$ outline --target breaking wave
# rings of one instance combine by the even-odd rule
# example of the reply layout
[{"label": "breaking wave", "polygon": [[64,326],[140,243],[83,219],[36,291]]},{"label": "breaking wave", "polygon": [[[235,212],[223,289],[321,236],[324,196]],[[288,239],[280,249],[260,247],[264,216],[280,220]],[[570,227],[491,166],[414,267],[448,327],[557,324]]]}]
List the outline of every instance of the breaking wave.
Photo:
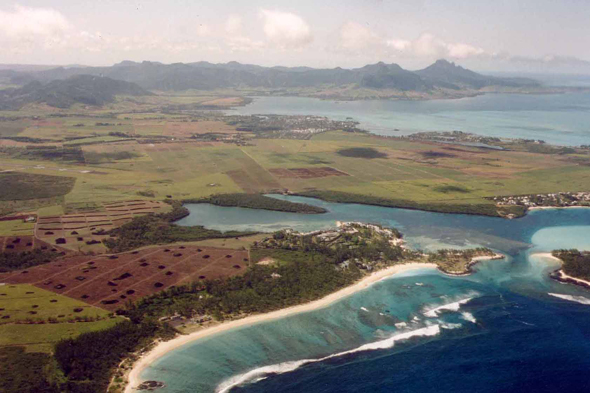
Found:
[{"label": "breaking wave", "polygon": [[467,312],[462,312],[461,314],[461,318],[467,321],[471,322],[475,324],[477,321],[475,317],[471,313]]},{"label": "breaking wave", "polygon": [[583,296],[578,296],[561,294],[551,293],[547,293],[551,296],[574,302],[580,303],[581,304],[590,305],[590,299]]},{"label": "breaking wave", "polygon": [[289,361],[272,365],[261,367],[242,374],[239,374],[228,379],[221,383],[216,389],[216,393],[224,393],[228,392],[233,388],[240,385],[262,379],[271,374],[281,374],[293,371],[306,364],[315,363],[359,352],[392,348],[397,341],[402,341],[407,340],[413,337],[434,336],[440,334],[440,326],[436,324],[419,329],[398,334],[383,340],[363,345],[357,348],[327,356],[319,359],[305,359],[294,361]]},{"label": "breaking wave", "polygon": [[427,317],[433,318],[438,316],[442,311],[451,311],[458,312],[461,306],[462,305],[467,303],[471,300],[480,294],[475,292],[470,294],[469,293],[469,297],[463,299],[439,306],[429,309],[422,313]]}]

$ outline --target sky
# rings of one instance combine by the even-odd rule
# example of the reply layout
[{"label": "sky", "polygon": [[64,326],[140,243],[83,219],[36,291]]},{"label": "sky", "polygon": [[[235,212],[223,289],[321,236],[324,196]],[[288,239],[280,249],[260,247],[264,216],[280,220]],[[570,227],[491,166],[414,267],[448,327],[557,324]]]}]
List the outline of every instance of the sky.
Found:
[{"label": "sky", "polygon": [[439,1],[417,0],[301,0],[293,1],[239,0],[228,1],[148,0],[91,0],[13,1],[0,0],[0,63],[19,64],[57,64],[110,65],[124,60],[141,61],[159,61],[165,63],[207,61],[216,63],[232,61],[269,66],[357,67],[376,62],[397,63],[408,69],[423,68],[437,59],[444,58],[475,70],[590,73],[590,0],[492,0],[451,0]]}]

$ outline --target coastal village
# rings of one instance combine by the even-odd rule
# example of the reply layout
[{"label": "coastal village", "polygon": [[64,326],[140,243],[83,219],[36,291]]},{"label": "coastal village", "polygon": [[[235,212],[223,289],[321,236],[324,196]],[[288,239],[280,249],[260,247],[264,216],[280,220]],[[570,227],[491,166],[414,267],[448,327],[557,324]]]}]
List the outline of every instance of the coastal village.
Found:
[{"label": "coastal village", "polygon": [[590,206],[590,192],[561,192],[557,193],[508,196],[501,196],[489,198],[495,202],[497,206],[514,205],[526,206],[527,208],[546,207],[565,207]]}]

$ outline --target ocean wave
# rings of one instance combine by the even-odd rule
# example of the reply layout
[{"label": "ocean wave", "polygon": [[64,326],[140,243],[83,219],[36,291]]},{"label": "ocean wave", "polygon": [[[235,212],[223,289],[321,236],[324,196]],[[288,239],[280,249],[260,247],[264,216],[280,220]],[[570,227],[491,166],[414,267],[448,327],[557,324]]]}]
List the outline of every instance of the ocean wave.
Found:
[{"label": "ocean wave", "polygon": [[224,381],[216,388],[216,393],[224,393],[228,392],[233,388],[240,385],[267,377],[269,375],[281,374],[293,371],[306,364],[315,363],[359,352],[369,351],[392,348],[397,341],[403,341],[415,337],[434,336],[440,334],[440,326],[437,324],[415,330],[397,334],[386,339],[379,341],[363,345],[357,348],[327,356],[319,359],[305,359],[294,361],[289,361],[258,368],[245,373],[234,376]]},{"label": "ocean wave", "polygon": [[461,318],[467,321],[471,322],[475,324],[477,321],[475,317],[471,313],[467,312],[462,312],[461,314]]},{"label": "ocean wave", "polygon": [[468,303],[471,300],[479,295],[479,293],[469,293],[469,297],[465,298],[446,304],[428,309],[422,313],[427,317],[432,318],[436,317],[443,311],[452,311],[456,312],[460,310],[461,305]]},{"label": "ocean wave", "polygon": [[551,293],[547,293],[551,296],[574,302],[580,303],[581,304],[590,305],[590,299],[583,296],[578,296],[561,294]]},{"label": "ocean wave", "polygon": [[444,329],[450,330],[454,329],[461,328],[463,325],[459,323],[441,323],[440,327]]}]

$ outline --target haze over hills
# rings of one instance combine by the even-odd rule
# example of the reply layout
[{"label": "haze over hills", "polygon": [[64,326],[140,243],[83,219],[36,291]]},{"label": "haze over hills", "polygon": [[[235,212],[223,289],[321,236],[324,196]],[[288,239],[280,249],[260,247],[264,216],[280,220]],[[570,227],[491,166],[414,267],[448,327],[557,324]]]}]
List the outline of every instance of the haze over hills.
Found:
[{"label": "haze over hills", "polygon": [[266,67],[231,62],[223,64],[214,64],[206,62],[166,64],[146,61],[140,63],[129,61],[124,61],[109,67],[62,67],[26,72],[10,70],[0,71],[0,76],[16,84],[33,81],[48,82],[82,74],[102,76],[134,83],[145,89],[152,90],[175,91],[191,89],[209,90],[221,88],[236,88],[241,87],[274,89],[297,88],[306,88],[322,86],[340,87],[353,85],[360,88],[375,89],[393,89],[401,91],[429,92],[440,89],[460,90],[465,89],[479,89],[492,86],[513,88],[530,87],[538,87],[539,83],[530,79],[501,78],[482,75],[468,70],[444,60],[439,60],[432,65],[420,71],[408,71],[395,64],[386,64],[382,62],[353,69],[336,68],[332,69],[317,69],[306,67]]},{"label": "haze over hills", "polygon": [[109,78],[90,75],[75,75],[63,80],[54,80],[45,84],[38,81],[31,82],[21,88],[0,90],[0,109],[17,109],[29,103],[42,103],[59,108],[66,108],[76,103],[98,106],[114,101],[116,95],[140,96],[153,94],[133,83]]}]

